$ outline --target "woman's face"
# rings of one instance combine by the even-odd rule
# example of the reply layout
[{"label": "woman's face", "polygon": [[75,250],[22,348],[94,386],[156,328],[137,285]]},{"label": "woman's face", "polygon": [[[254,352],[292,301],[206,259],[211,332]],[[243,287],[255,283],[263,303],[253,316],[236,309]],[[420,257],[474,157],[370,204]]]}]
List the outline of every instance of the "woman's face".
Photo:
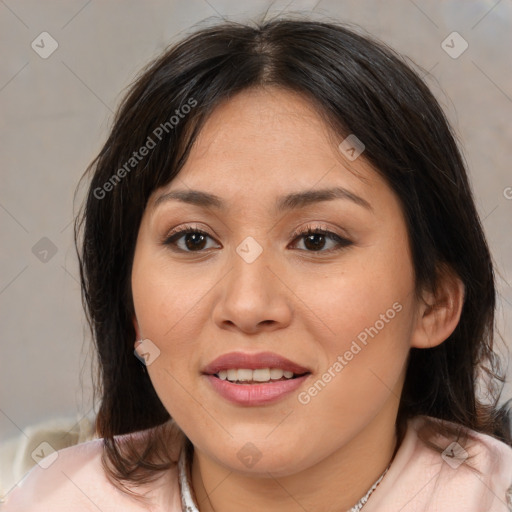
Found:
[{"label": "woman's face", "polygon": [[[137,349],[148,354],[148,371],[158,397],[201,455],[231,470],[256,474],[288,475],[312,466],[370,432],[376,444],[394,425],[408,352],[413,339],[418,306],[414,298],[414,276],[405,223],[396,195],[358,152],[361,146],[331,140],[324,124],[306,100],[290,91],[248,89],[217,108],[204,126],[183,169],[169,185],[152,194],[140,225],[133,266],[132,283],[137,334],[145,342]],[[326,230],[328,234],[307,234],[308,228]],[[337,194],[313,194],[328,189],[339,189]],[[168,193],[182,193],[181,201]],[[189,234],[172,234],[185,229]]]}]

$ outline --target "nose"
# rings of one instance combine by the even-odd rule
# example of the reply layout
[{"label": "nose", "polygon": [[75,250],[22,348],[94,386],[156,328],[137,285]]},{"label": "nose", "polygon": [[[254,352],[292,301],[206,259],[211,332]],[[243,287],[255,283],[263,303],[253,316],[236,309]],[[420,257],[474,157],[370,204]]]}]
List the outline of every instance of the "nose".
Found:
[{"label": "nose", "polygon": [[293,295],[286,283],[286,277],[283,270],[272,257],[271,249],[267,248],[263,249],[263,244],[258,244],[256,240],[249,236],[244,246],[243,241],[233,253],[229,259],[230,269],[222,285],[218,287],[218,293],[213,310],[213,320],[222,329],[237,329],[248,334],[254,334],[260,331],[268,331],[281,329],[287,326],[291,321],[293,311],[292,304]]}]

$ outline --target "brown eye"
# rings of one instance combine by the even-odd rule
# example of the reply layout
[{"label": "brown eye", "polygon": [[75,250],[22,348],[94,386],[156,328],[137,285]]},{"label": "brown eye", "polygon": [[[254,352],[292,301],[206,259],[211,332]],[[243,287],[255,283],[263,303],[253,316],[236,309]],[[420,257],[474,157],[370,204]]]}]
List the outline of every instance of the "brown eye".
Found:
[{"label": "brown eye", "polygon": [[[167,236],[163,243],[165,245],[172,246],[173,250],[176,250],[186,252],[202,252],[206,247],[208,238],[211,238],[209,234],[204,231],[194,228],[187,227],[175,232],[174,232]],[[180,243],[182,238],[184,240]]]},{"label": "brown eye", "polygon": [[[296,241],[302,239],[305,248],[300,250],[305,252],[328,253],[339,250],[352,245],[351,241],[323,228],[317,227],[315,228],[309,227],[301,231],[298,231],[293,234],[293,239],[292,246],[297,246]],[[213,247],[208,247],[208,239],[213,239],[207,232],[190,226],[186,226],[178,231],[172,232],[164,239],[163,244],[169,246],[172,250],[191,253],[194,252],[202,252]],[[330,243],[332,247],[325,249]]]},{"label": "brown eye", "polygon": [[[294,232],[294,241],[300,239],[304,239],[304,247],[307,252],[330,252],[342,249],[343,248],[352,245],[351,241],[323,228],[313,228],[309,227],[302,231]],[[325,247],[329,241],[335,246],[324,251]]]}]

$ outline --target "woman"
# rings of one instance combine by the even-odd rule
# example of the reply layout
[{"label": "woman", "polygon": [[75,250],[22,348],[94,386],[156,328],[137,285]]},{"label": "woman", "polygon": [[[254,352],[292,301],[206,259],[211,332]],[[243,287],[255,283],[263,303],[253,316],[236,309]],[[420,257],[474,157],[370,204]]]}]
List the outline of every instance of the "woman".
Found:
[{"label": "woman", "polygon": [[[100,439],[62,450],[46,468],[36,467],[8,497],[6,510],[190,510],[231,512],[235,510],[380,511],[507,511],[512,480],[512,444],[505,411],[497,408],[499,372],[493,348],[495,296],[493,267],[462,159],[441,108],[420,78],[392,50],[339,24],[282,18],[253,25],[228,22],[197,31],[166,51],[141,74],[121,105],[109,138],[91,166],[90,190],[76,228],[84,301],[99,355],[102,399],[96,425]],[[477,376],[489,385],[485,401],[477,391]]]}]

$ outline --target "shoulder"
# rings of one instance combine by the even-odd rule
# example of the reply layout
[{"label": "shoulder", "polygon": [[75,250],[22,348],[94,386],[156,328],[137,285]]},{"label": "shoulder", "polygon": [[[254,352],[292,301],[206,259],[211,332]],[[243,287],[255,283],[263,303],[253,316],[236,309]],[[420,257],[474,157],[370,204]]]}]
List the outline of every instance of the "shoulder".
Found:
[{"label": "shoulder", "polygon": [[[1,508],[2,512],[41,512],[45,511],[62,512],[71,510],[81,512],[96,511],[108,512],[122,510],[127,512],[147,510],[156,511],[180,511],[178,479],[176,466],[165,472],[153,483],[138,487],[134,491],[146,497],[147,501],[137,500],[114,485],[107,476],[103,467],[102,458],[104,448],[103,439],[96,439],[54,452],[41,459],[13,489],[7,495]],[[137,433],[122,437],[126,439],[142,434]]]},{"label": "shoulder", "polygon": [[2,510],[13,512],[19,510],[34,512],[41,510],[63,510],[67,508],[87,511],[99,508],[103,509],[102,505],[108,495],[115,492],[107,481],[102,468],[101,459],[103,448],[103,440],[97,439],[56,451],[49,449],[47,453],[42,452],[41,459],[7,495]]},{"label": "shoulder", "polygon": [[[445,510],[471,512],[506,512],[511,510],[509,491],[512,485],[512,448],[496,438],[467,429],[466,435],[457,436],[458,425],[423,416],[419,416],[409,421],[407,432],[403,441],[387,474],[375,492],[375,504],[380,506],[391,504],[399,505],[401,512]],[[368,506],[369,512],[374,508]]]},{"label": "shoulder", "polygon": [[[415,433],[417,449],[423,451],[429,451],[432,456],[440,456],[443,462],[452,469],[460,467],[474,474],[479,474],[484,478],[489,478],[497,485],[508,488],[512,483],[512,447],[492,436],[469,429],[464,429],[459,425],[451,422],[443,421],[430,417],[420,416],[411,421],[410,427]],[[421,436],[422,429],[429,424],[440,427],[431,439],[443,451],[432,454],[432,449],[430,449]]]},{"label": "shoulder", "polygon": [[[508,511],[512,509],[512,447],[505,443],[491,436],[472,431],[467,445],[466,452],[462,454],[477,472],[473,474],[472,480],[478,479],[479,485],[485,487],[493,497],[492,502],[495,507],[491,511],[498,510]],[[445,456],[451,454],[445,453]],[[448,452],[449,448],[444,451]]]}]

